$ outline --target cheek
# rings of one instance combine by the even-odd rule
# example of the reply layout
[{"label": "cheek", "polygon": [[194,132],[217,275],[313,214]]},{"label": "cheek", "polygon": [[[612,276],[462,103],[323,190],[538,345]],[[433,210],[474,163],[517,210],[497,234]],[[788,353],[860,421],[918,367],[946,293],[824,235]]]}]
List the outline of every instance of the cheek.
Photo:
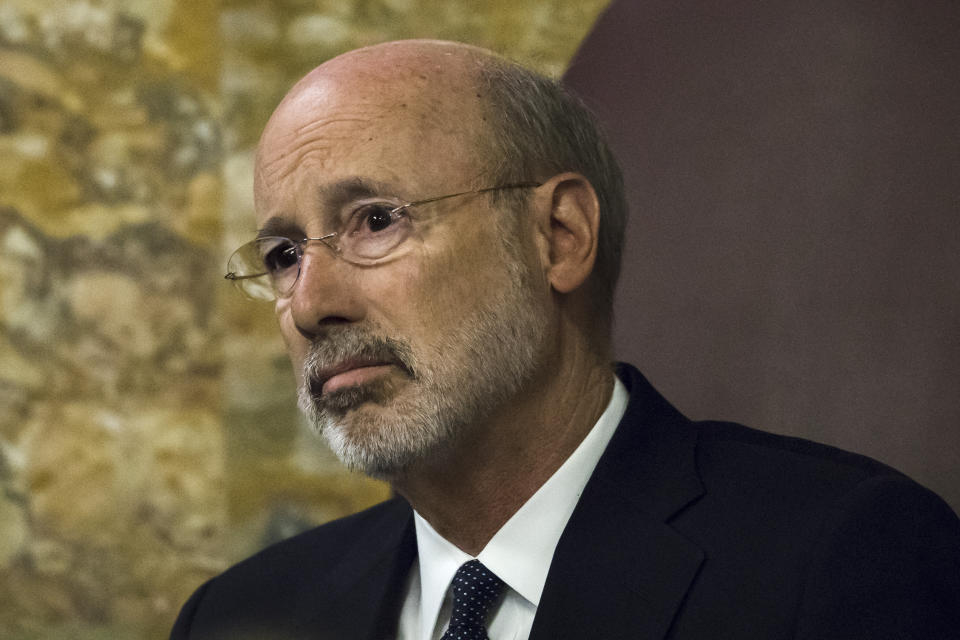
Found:
[{"label": "cheek", "polygon": [[436,311],[435,298],[434,294],[436,285],[429,276],[430,269],[424,266],[423,256],[419,254],[383,267],[382,270],[370,270],[358,285],[360,294],[367,303],[367,318],[372,324],[401,339],[408,339],[416,336],[423,324],[428,323]]},{"label": "cheek", "polygon": [[368,319],[392,335],[424,345],[459,323],[462,317],[496,292],[499,286],[492,277],[489,254],[484,261],[476,260],[473,251],[435,250],[425,247],[407,260],[396,263],[382,273],[370,272],[361,285],[361,295],[368,303]]},{"label": "cheek", "polygon": [[281,336],[285,344],[298,387],[302,381],[302,369],[309,345],[307,341],[296,327],[290,309],[290,298],[276,302],[275,311]]},{"label": "cheek", "polygon": [[478,234],[465,234],[456,244],[456,248],[437,252],[424,261],[425,266],[418,286],[420,310],[436,318],[454,321],[473,309],[484,306],[499,293],[507,283],[508,273],[499,253],[493,245],[494,239]]}]

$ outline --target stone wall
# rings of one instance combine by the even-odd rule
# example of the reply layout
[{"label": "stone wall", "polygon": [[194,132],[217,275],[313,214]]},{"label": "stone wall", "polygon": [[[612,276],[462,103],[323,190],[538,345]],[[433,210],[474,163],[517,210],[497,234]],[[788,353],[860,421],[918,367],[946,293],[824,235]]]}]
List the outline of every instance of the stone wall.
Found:
[{"label": "stone wall", "polygon": [[387,496],[387,487],[345,472],[298,420],[289,370],[269,307],[246,301],[221,279],[226,254],[252,234],[251,153],[261,127],[279,98],[299,76],[326,58],[357,46],[403,37],[449,37],[493,48],[548,72],[560,73],[607,0],[502,1],[438,0],[286,0],[278,2],[226,0],[1,0],[0,5],[0,638],[164,638],[180,604],[201,581],[262,546],[311,525],[364,507]]}]

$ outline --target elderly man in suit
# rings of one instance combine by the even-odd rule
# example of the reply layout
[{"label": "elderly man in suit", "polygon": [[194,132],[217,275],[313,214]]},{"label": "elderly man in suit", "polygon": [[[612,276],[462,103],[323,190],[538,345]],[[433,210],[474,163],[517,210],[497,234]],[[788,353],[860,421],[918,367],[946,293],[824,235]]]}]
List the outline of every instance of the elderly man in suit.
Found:
[{"label": "elderly man in suit", "polygon": [[256,158],[255,193],[259,235],[231,256],[228,275],[251,296],[273,300],[297,378],[301,408],[347,466],[389,481],[398,497],[269,548],[203,585],[184,607],[172,638],[494,638],[779,638],[955,638],[960,628],[960,522],[939,498],[892,469],[860,456],[727,423],[692,423],[662,398],[633,366],[611,364],[611,307],[626,209],[619,169],[587,112],[556,83],[474,47],[445,42],[404,41],[352,51],[320,66],[298,83],[280,104],[263,133]]}]

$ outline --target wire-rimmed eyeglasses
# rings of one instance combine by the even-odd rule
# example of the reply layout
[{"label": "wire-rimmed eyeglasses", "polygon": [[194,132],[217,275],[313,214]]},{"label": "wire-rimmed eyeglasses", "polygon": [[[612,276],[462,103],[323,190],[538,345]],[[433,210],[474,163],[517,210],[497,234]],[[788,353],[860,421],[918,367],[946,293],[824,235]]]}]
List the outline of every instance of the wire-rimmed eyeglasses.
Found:
[{"label": "wire-rimmed eyeglasses", "polygon": [[540,187],[540,182],[519,182],[440,196],[399,204],[376,198],[361,199],[352,205],[339,230],[317,237],[307,237],[297,240],[280,236],[262,236],[239,247],[229,258],[225,278],[234,282],[245,295],[253,299],[272,300],[289,296],[299,280],[304,250],[310,242],[319,241],[337,256],[352,264],[361,265],[373,265],[389,257],[412,233],[412,222],[407,214],[410,208],[447,199],[503,190]]}]

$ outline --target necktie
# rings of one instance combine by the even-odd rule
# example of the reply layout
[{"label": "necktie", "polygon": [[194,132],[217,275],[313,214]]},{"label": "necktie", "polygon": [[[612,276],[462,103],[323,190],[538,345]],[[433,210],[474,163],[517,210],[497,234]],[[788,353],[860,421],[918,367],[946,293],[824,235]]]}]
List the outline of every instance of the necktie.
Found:
[{"label": "necktie", "polygon": [[485,623],[487,613],[502,591],[504,583],[477,560],[472,560],[465,563],[459,568],[452,581],[453,599],[453,606],[450,623],[440,640],[488,640]]}]

